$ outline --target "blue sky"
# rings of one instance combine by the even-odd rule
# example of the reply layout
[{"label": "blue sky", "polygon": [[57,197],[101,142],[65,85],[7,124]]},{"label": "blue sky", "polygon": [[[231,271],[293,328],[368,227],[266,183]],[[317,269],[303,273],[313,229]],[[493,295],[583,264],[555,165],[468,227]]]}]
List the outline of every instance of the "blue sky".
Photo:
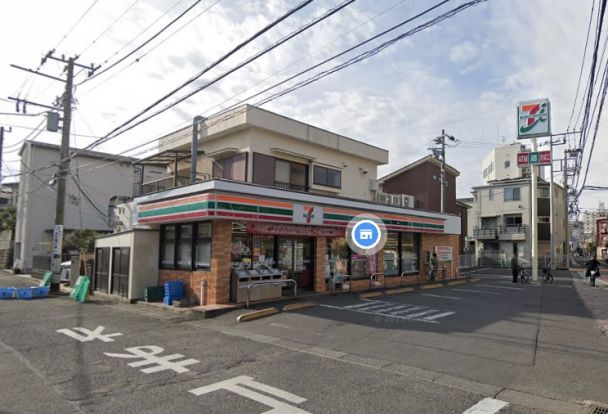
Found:
[{"label": "blue sky", "polygon": [[[592,0],[489,0],[402,41],[378,55],[267,104],[266,108],[295,118],[390,150],[390,164],[381,168],[381,175],[428,154],[428,142],[444,130],[462,140],[459,146],[448,149],[448,162],[461,171],[457,195],[468,196],[470,187],[481,183],[481,161],[494,145],[512,142],[515,137],[515,109],[518,101],[541,97],[552,99],[554,133],[566,130],[575,94]],[[294,1],[272,0],[268,1],[204,0],[176,28],[212,5],[209,10],[158,46],[154,43],[136,55],[140,60],[119,72],[111,72],[77,88],[78,107],[74,121],[75,133],[100,136],[188,78],[255,31],[298,3]],[[118,152],[189,123],[194,114],[208,115],[219,109],[222,101],[259,82],[251,91],[258,90],[395,24],[436,3],[426,0],[357,1],[347,8],[263,58],[161,116],[103,145],[99,150]],[[61,85],[31,77],[8,66],[9,62],[35,68],[41,56],[57,42],[92,2],[82,0],[2,2],[0,10],[4,22],[0,30],[4,41],[0,67],[0,98],[20,92],[35,101],[50,102],[61,91]],[[82,53],[81,61],[101,63],[167,10],[178,0],[140,0],[102,37]],[[81,51],[133,3],[100,0],[60,45],[57,52],[71,54]],[[337,4],[337,0],[317,0],[210,73],[208,79]],[[606,186],[608,143],[600,134],[588,183]],[[0,116],[2,124],[35,127],[41,119]],[[193,2],[182,0],[148,32],[158,28]],[[584,194],[581,206],[595,208],[603,193]],[[7,145],[20,141],[30,131],[16,128],[6,138]],[[3,175],[17,168],[17,153],[8,153]],[[58,144],[59,134],[44,133],[37,139]],[[465,2],[454,0],[435,11],[433,16]],[[13,111],[14,105],[0,100],[0,113]],[[61,67],[47,63],[43,69],[58,75]],[[83,146],[93,139],[75,136],[74,145]],[[396,34],[415,26],[412,22]]]}]

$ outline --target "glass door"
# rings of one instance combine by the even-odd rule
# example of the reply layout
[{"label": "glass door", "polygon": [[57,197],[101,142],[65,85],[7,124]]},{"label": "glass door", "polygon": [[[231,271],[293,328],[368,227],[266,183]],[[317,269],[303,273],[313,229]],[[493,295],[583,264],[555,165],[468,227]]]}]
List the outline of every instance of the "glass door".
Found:
[{"label": "glass door", "polygon": [[298,282],[298,286],[302,289],[313,290],[313,243],[312,239],[295,239],[294,248],[294,279]]}]

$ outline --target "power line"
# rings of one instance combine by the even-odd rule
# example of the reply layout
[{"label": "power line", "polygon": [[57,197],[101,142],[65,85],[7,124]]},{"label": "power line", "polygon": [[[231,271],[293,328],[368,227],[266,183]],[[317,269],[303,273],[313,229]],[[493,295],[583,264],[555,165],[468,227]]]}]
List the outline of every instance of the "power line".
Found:
[{"label": "power line", "polygon": [[60,45],[69,35],[80,23],[90,11],[97,3],[100,0],[93,0],[93,1],[85,11],[77,20],[66,33],[59,41],[53,49],[57,49]]},{"label": "power line", "polygon": [[[98,141],[101,143],[113,138],[111,135],[116,133],[122,128],[128,125],[182,89],[194,82],[210,70],[220,64],[241,49],[254,40],[308,5],[314,0],[305,0],[296,6],[240,43],[228,52],[194,76],[167,94],[160,98],[140,112],[119,126],[115,128]],[[346,1],[305,25],[294,32],[286,36],[274,44],[264,49],[212,80],[206,83],[201,87],[190,93],[151,115],[137,122],[120,132],[123,133],[182,102],[193,95],[217,82],[232,73],[257,59],[313,26],[354,2],[356,0],[346,0]],[[99,144],[96,141],[85,148],[91,148]]]},{"label": "power line", "polygon": [[[85,96],[102,85],[111,80],[117,76],[136,63],[138,63],[146,56],[154,50],[163,44],[183,29],[208,11],[222,0],[215,0],[214,2],[184,24],[178,28],[161,41],[123,67],[116,72],[97,84],[93,87],[86,91],[82,96]],[[155,23],[158,19],[152,23],[149,27]],[[184,1],[181,0],[177,3]],[[124,49],[124,47],[120,50]]]},{"label": "power line", "polygon": [[203,0],[195,0],[188,8],[175,18],[166,25],[160,30],[130,52],[125,55],[105,68],[99,71],[93,76],[86,79],[77,85],[81,85],[97,77],[110,70],[125,60],[144,47],[156,38],[176,22],[180,19]]}]

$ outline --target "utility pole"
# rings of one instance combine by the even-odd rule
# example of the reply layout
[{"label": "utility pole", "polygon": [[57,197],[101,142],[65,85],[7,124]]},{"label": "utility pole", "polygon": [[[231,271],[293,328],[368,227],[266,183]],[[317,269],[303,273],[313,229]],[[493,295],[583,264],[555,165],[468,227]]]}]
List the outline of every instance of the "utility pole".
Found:
[{"label": "utility pole", "polygon": [[445,133],[445,130],[442,130],[442,134],[438,137],[433,140],[435,144],[441,146],[438,148],[429,148],[433,153],[434,157],[439,159],[440,163],[440,212],[443,213],[445,212],[445,188],[447,185],[447,181],[445,172],[446,160],[446,146],[445,139],[447,138],[455,143],[458,140],[452,136]]},{"label": "utility pole", "polygon": [[9,127],[9,129],[5,129],[5,127],[1,126],[0,127],[0,183],[1,185],[2,174],[1,176],[2,157],[3,153],[3,149],[4,133],[7,132],[11,132],[13,127]]},{"label": "utility pole", "polygon": [[[63,82],[65,82],[65,89],[62,100],[63,114],[62,135],[58,171],[56,175],[57,183],[56,204],[53,234],[53,250],[51,260],[51,269],[54,274],[50,289],[56,291],[59,289],[59,283],[61,271],[63,232],[65,209],[66,177],[69,171],[70,159],[69,153],[70,133],[72,111],[74,76],[74,70],[75,66],[88,70],[88,76],[91,76],[97,68],[93,64],[86,66],[75,63],[79,56],[71,57],[66,60],[65,56],[58,57],[54,56],[54,50],[51,50],[42,58],[40,67],[49,59],[66,64],[64,71],[67,73],[65,79],[53,76],[15,65],[10,65],[18,69]],[[16,98],[17,106],[21,101],[25,107],[25,103],[32,103]],[[54,109],[54,107],[34,103],[35,105]]]}]

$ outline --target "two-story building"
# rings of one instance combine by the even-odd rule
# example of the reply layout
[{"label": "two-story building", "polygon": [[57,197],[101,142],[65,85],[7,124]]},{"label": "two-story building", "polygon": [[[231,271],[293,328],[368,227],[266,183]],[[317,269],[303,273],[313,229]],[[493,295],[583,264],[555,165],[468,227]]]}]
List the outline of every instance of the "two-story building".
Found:
[{"label": "two-story building", "polygon": [[[401,284],[401,274],[412,275],[407,281],[426,280],[427,271],[426,254],[439,245],[454,253],[446,263],[448,275],[454,278],[458,262],[459,216],[378,203],[375,195],[378,190],[377,167],[388,162],[389,151],[258,108],[247,105],[204,121],[194,149],[198,155],[195,169],[190,162],[192,129],[186,128],[160,139],[160,153],[140,161],[141,165],[165,163],[169,175],[161,180],[143,183],[140,196],[136,197],[132,206],[123,205],[121,223],[133,222],[134,228],[96,240],[97,265],[94,284],[97,291],[111,292],[114,284],[129,286],[120,295],[130,299],[142,298],[144,287],[163,284],[167,280],[180,279],[186,283],[188,295],[205,304],[223,304],[243,301],[241,284],[253,280],[270,280],[277,276],[295,280],[299,290],[321,292],[328,291],[330,275],[350,275],[352,290],[370,288],[370,276],[379,273],[385,274],[387,286]],[[386,247],[376,255],[359,255],[348,247],[344,232],[349,221],[360,214],[373,214],[382,220],[388,231]],[[270,285],[262,296],[281,295],[281,289]],[[195,182],[189,181],[193,171],[196,176]]]}]

